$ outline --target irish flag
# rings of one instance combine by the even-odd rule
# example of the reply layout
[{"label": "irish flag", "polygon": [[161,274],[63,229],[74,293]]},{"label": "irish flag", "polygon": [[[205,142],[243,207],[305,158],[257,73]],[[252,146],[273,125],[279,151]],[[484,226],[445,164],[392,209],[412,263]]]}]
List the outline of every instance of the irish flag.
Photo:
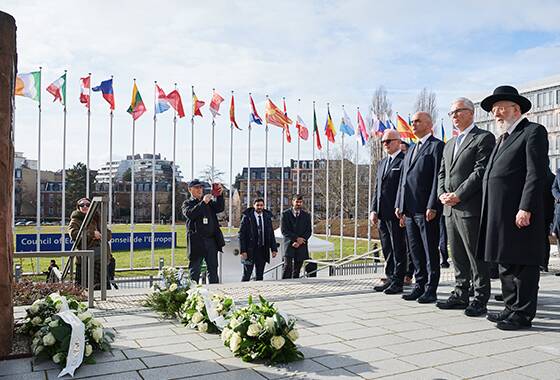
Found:
[{"label": "irish flag", "polygon": [[64,105],[65,105],[66,99],[66,73],[49,85],[46,90],[54,96],[54,98],[53,102],[56,102],[58,100]]},{"label": "irish flag", "polygon": [[40,70],[35,72],[27,73],[22,73],[17,75],[16,80],[15,95],[27,97],[39,102],[40,102],[40,96],[41,74]]}]

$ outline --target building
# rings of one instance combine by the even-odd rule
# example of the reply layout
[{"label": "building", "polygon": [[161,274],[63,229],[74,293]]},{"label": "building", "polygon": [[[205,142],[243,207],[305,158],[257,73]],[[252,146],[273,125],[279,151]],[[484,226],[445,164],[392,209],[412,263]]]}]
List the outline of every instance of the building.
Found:
[{"label": "building", "polygon": [[[560,75],[555,77],[547,78],[540,81],[526,84],[518,87],[520,94],[528,98],[532,104],[532,108],[525,116],[530,120],[536,122],[545,126],[548,132],[549,140],[549,149],[550,167],[554,172],[560,168]],[[495,125],[493,115],[485,111],[480,107],[480,103],[487,94],[486,95],[475,98],[475,123],[480,127],[490,131],[497,136],[500,134]]]},{"label": "building", "polygon": [[[117,182],[122,180],[126,176],[129,181],[132,166],[135,165],[135,180],[143,181],[148,176],[151,182],[152,170],[152,154],[136,154],[133,161],[132,155],[128,155],[125,160],[115,161],[111,163],[107,162],[99,169],[95,179],[97,183],[108,183],[111,177]],[[173,169],[173,162],[161,158],[161,154],[155,154],[155,169],[156,181],[163,176],[171,177]],[[179,167],[175,165],[175,171],[176,181],[181,182],[183,178]]]}]

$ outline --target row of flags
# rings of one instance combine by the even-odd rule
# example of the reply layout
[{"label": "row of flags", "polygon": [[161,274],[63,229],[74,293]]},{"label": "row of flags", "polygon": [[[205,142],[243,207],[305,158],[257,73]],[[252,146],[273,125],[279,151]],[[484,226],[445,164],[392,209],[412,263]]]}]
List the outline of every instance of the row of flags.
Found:
[{"label": "row of flags", "polygon": [[[367,124],[358,108],[357,115],[357,128],[353,127],[352,120],[343,108],[343,114],[339,128],[340,132],[349,136],[356,135],[357,140],[364,146],[371,136],[382,136],[385,129],[396,129],[402,138],[412,143],[416,142],[416,138],[409,123],[397,114],[396,127],[389,117],[384,121],[375,117],[371,109],[367,117]],[[100,92],[109,105],[111,111],[115,110],[115,102],[112,78],[101,82],[98,86],[91,87],[91,74],[80,79],[80,102],[90,109],[90,92]],[[41,71],[17,74],[16,82],[15,95],[27,97],[39,102],[41,101]],[[163,113],[173,107],[179,118],[185,117],[185,113],[181,96],[176,88],[167,94],[155,83],[155,114]],[[294,122],[288,117],[285,99],[283,99],[283,111],[267,97],[265,112],[265,123],[277,126],[285,130],[287,142],[291,142],[290,126]],[[46,90],[54,97],[53,102],[60,101],[62,105],[66,106],[66,71],[63,75],[49,85]],[[134,80],[131,103],[127,110],[135,121],[147,111],[135,81]],[[334,143],[337,132],[328,107],[324,132],[327,139],[330,143]],[[214,90],[209,106],[213,119],[221,115],[219,111],[221,105],[225,99]],[[192,117],[203,117],[202,108],[206,103],[198,99],[193,88],[192,93]],[[251,109],[249,120],[250,124],[263,125],[263,120],[258,113],[253,99],[250,93],[249,98]],[[297,115],[295,126],[299,137],[304,140],[309,139],[309,132],[301,116]],[[240,129],[235,117],[235,102],[233,92],[230,103],[229,116],[231,126]],[[314,108],[313,121],[313,131],[318,150],[322,148],[316,114]],[[441,139],[446,142],[445,131],[442,121],[441,128]],[[455,129],[452,135],[457,135]]]}]

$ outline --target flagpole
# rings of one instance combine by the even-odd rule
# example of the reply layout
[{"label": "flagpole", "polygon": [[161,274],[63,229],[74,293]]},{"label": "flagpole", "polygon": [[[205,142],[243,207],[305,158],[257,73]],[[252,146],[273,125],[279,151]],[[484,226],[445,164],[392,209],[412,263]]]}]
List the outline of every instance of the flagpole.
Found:
[{"label": "flagpole", "polygon": [[[340,260],[343,256],[343,237],[344,221],[343,216],[344,218],[344,207],[343,209],[344,201],[344,137],[345,133],[343,131],[341,138],[341,161],[340,168],[341,172],[340,179]],[[344,105],[342,105],[343,115],[344,113]]]},{"label": "flagpole", "polygon": [[[281,216],[283,212],[284,200],[284,168],[285,146],[285,139],[286,125],[282,130],[282,134],[281,155],[281,184],[280,205],[280,214]],[[284,106],[285,104],[285,97],[283,97]],[[285,110],[285,114],[287,114],[286,112]]]},{"label": "flagpole", "polygon": [[[329,148],[330,142],[328,138],[327,137],[326,152],[326,156],[327,160],[326,165],[326,219],[325,230],[327,238],[331,237],[330,236],[330,230],[329,207]],[[328,103],[327,102],[328,115],[330,114],[330,107],[329,109],[330,104]],[[328,122],[328,116],[327,117],[327,124]]]},{"label": "flagpole", "polygon": [[[372,190],[372,161],[373,147],[373,143],[369,143],[369,149],[368,172],[368,213],[367,211],[368,219],[367,217],[368,223],[368,230],[367,237],[368,241],[367,246],[367,251],[370,252],[371,236],[371,219],[369,218],[369,214],[371,210]],[[371,135],[373,136],[373,132]]]},{"label": "flagpole", "polygon": [[[153,128],[153,143],[152,166],[152,184],[151,188],[152,192],[151,213],[151,267],[154,268],[155,260],[155,202],[155,198],[156,194],[155,189],[155,170],[156,140],[156,130],[157,116],[156,109],[154,106]],[[156,104],[157,100],[157,81],[154,81],[154,105]]]},{"label": "flagpole", "polygon": [[90,107],[91,109],[91,73],[88,73],[89,81],[89,87],[88,91],[89,95],[88,101],[87,122],[87,146],[86,169],[86,198],[90,198],[90,174],[89,176],[90,168],[90,138],[91,132],[90,134],[91,120],[91,112]]},{"label": "flagpole", "polygon": [[[61,212],[61,251],[64,252],[65,250],[65,210],[66,204],[65,200],[66,184],[66,137],[67,117],[66,94],[64,92],[63,122],[63,144],[62,167],[62,196],[61,205],[62,203]],[[67,70],[64,70],[64,86],[66,86],[67,76],[66,78]],[[64,256],[62,259],[62,265],[64,268]]]},{"label": "flagpole", "polygon": [[[268,194],[267,190],[268,174],[268,137],[269,129],[267,119],[265,115],[265,155],[264,184],[264,200],[265,206],[267,209],[269,208],[268,203]],[[269,101],[269,98],[267,94],[266,97],[267,101]]]},{"label": "flagpole", "polygon": [[[112,155],[113,133],[113,111],[111,108],[110,113],[110,143],[109,150],[110,154],[109,159],[109,196],[108,219],[108,227],[110,228],[112,224],[113,193],[112,189],[113,177],[112,169],[113,165],[112,160]],[[114,78],[111,74],[111,80]]]},{"label": "flagpole", "polygon": [[[296,172],[297,174],[297,178],[296,193],[300,195],[300,177],[301,175],[300,170],[301,172],[300,163],[300,142],[301,140],[299,130],[298,128],[298,133],[297,154],[297,168]],[[298,112],[300,112],[301,108],[301,99],[298,98]]]},{"label": "flagpole", "polygon": [[[193,110],[191,118],[191,180],[194,179],[194,115],[194,107],[197,105],[193,105]],[[194,86],[191,86],[192,92],[192,98],[194,102]]]},{"label": "flagpole", "polygon": [[[233,182],[233,174],[232,176],[233,168],[233,128],[234,130],[233,122],[230,122],[230,164],[229,171],[230,169],[229,181],[229,187],[230,185],[229,194],[229,205],[228,210],[229,214],[228,221],[228,234],[231,235],[232,223],[232,210],[233,212],[232,204]],[[231,91],[232,97],[232,103],[233,101],[234,90]]]},{"label": "flagpole", "polygon": [[[41,191],[41,182],[40,184],[41,176],[41,93],[41,89],[42,67],[39,67],[39,93],[38,100],[39,98],[38,107],[38,147],[37,170],[37,184],[36,189],[37,193],[36,202],[36,250],[41,252],[40,245],[40,240],[41,226],[40,222],[41,218],[41,208],[40,210],[41,203],[40,199]],[[40,273],[40,260],[38,257],[36,260],[36,273]]]},{"label": "flagpole", "polygon": [[[251,128],[251,120],[249,121],[248,130],[248,161],[247,182],[247,208],[251,207],[250,206],[251,190]],[[250,98],[251,100],[251,93],[249,93]]]},{"label": "flagpole", "polygon": [[[354,202],[355,200],[354,215],[354,255],[357,255],[357,241],[358,223],[357,225],[358,219],[358,194],[359,160],[359,144],[360,142],[357,138],[356,142],[355,170],[355,197]],[[359,139],[362,133],[360,129],[358,137]],[[358,118],[358,127],[360,122]],[[358,113],[359,111],[359,107],[357,107]]]},{"label": "flagpole", "polygon": [[[171,255],[171,266],[174,267],[175,265],[176,226],[176,137],[177,115],[177,111],[174,106],[173,129],[173,150],[172,183],[172,232]],[[177,83],[174,84],[174,89],[177,90]]]},{"label": "flagpole", "polygon": [[315,130],[315,101],[313,101],[313,105],[314,121],[313,130],[312,149],[312,171],[311,194],[311,222],[312,236],[314,231],[314,217],[315,203],[314,205],[315,197],[315,152],[316,136],[317,132]]},{"label": "flagpole", "polygon": [[[213,118],[212,116],[212,120],[211,139],[212,139],[211,144],[211,182],[214,182],[215,161],[215,116],[213,112],[212,111]],[[215,88],[213,88],[213,93],[215,92]]]},{"label": "flagpole", "polygon": [[[133,270],[134,252],[134,241],[135,219],[135,212],[134,214],[135,206],[135,150],[135,119],[133,116],[132,131],[132,156],[131,179],[131,197],[130,230],[130,252],[129,259],[130,269]],[[134,84],[136,84],[136,79],[134,79]]]}]

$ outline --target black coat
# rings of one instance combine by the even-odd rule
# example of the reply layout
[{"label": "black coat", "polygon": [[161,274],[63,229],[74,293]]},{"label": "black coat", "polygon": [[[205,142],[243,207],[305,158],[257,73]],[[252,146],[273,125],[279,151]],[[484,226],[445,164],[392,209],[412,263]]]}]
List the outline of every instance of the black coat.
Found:
[{"label": "black coat", "polygon": [[[543,240],[545,228],[544,195],[548,162],[548,142],[547,131],[542,125],[530,122],[525,117],[501,146],[496,145],[490,157],[483,180],[483,198],[480,231],[477,252],[478,257],[490,262],[524,265],[541,265],[545,254]],[[514,222],[519,209],[531,212],[530,226],[518,228]]]},{"label": "black coat", "polygon": [[554,218],[552,232],[554,232],[558,238],[560,235],[560,169],[558,169],[552,185],[552,193],[554,200]]},{"label": "black coat", "polygon": [[[240,251],[241,253],[246,252],[248,259],[253,259],[255,250],[257,249],[258,243],[258,225],[254,213],[254,208],[250,207],[243,212],[240,227],[238,232]],[[271,218],[271,212],[265,209],[262,216],[263,220],[264,245],[265,249],[265,260],[268,264],[270,261],[270,251],[277,252],[278,245],[275,239]]]},{"label": "black coat", "polygon": [[372,201],[372,207],[370,211],[376,213],[379,219],[386,220],[395,219],[395,204],[401,173],[402,162],[405,156],[401,151],[392,161],[384,175],[384,173],[389,157],[382,159],[379,163],[376,175],[374,195]]},{"label": "black coat", "polygon": [[[295,258],[298,261],[302,261],[309,258],[309,254],[307,240],[312,236],[311,219],[310,214],[303,210],[300,210],[298,218],[294,216],[291,208],[283,212],[281,219],[281,231],[284,238],[285,251],[283,256]],[[296,242],[298,237],[303,237],[306,241],[306,243],[297,248],[292,247],[292,243]]]},{"label": "black coat", "polygon": [[441,216],[442,205],[437,196],[437,189],[438,175],[444,146],[443,142],[432,135],[422,144],[420,149],[413,161],[414,148],[409,149],[404,159],[401,171],[402,171],[395,206],[401,212],[410,217],[416,214],[424,214],[429,209],[436,210],[437,214]]},{"label": "black coat", "polygon": [[[192,197],[182,203],[182,213],[186,218],[186,223],[187,239],[189,246],[189,253],[196,252],[200,252],[205,249],[203,239],[211,237],[215,239],[219,252],[225,245],[225,241],[219,225],[218,219],[216,214],[224,211],[225,204],[223,196],[219,195],[216,199],[211,201],[207,204],[202,201]],[[204,223],[204,218],[208,218],[209,224]]]}]

